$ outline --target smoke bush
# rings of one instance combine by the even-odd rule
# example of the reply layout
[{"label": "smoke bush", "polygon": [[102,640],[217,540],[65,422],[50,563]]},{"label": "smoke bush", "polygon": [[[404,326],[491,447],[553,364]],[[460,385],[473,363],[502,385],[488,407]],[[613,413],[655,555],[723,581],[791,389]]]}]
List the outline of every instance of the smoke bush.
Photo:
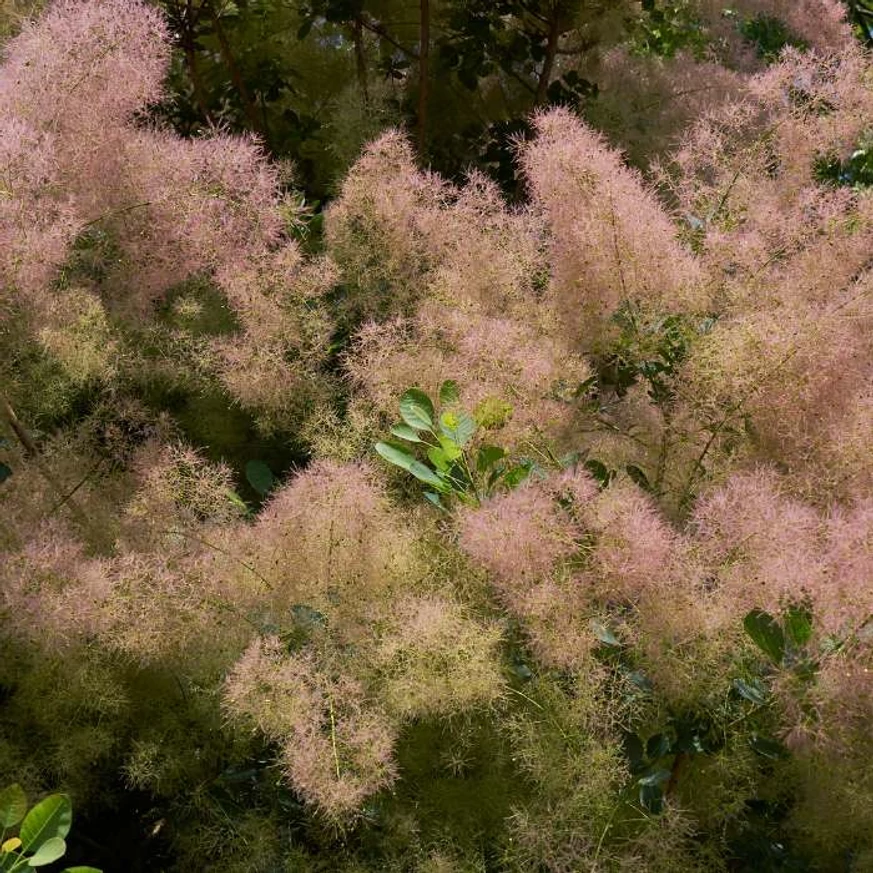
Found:
[{"label": "smoke bush", "polygon": [[[711,96],[655,109],[651,138],[625,137],[645,177],[593,127],[611,111],[607,100],[583,122],[568,108],[541,109],[517,158],[528,201],[511,206],[482,174],[451,182],[418,167],[410,139],[392,129],[366,147],[327,210],[323,254],[307,256],[293,239],[295,208],[259,141],[219,131],[188,141],[148,119],[170,61],[169,33],[155,9],[140,2],[63,0],[8,44],[0,76],[0,316],[3,436],[0,448],[1,769],[21,768],[36,791],[63,781],[90,798],[122,779],[149,797],[180,851],[179,870],[240,862],[242,833],[265,835],[257,863],[349,869],[687,869],[727,869],[749,845],[785,845],[818,870],[869,860],[873,529],[871,441],[873,208],[869,190],[829,171],[850,156],[873,119],[870,57],[852,44],[836,2],[741,2],[740,17],[779,16],[796,38],[777,58],[754,57],[733,20],[715,18],[713,3],[693,4],[704,25],[726,36],[709,57],[658,60],[617,52],[605,59],[604,84],[646,71],[636,99],[676,97],[701,79]],[[450,379],[440,411],[472,413],[461,460],[496,478],[461,507],[447,494],[438,511],[381,466],[369,447],[393,428],[399,398],[412,386],[436,397]],[[274,478],[244,482],[189,402],[253,422],[274,441],[251,446],[253,431],[231,434],[242,454],[275,448],[286,461]],[[410,445],[447,431],[394,427]],[[288,460],[288,445],[305,435],[313,451]],[[230,809],[243,830],[226,833]]]}]

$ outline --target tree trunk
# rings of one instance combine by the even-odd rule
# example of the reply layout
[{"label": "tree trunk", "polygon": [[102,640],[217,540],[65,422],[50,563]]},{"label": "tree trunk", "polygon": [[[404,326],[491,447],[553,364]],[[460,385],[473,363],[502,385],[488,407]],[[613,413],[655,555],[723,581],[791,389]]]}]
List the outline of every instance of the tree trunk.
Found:
[{"label": "tree trunk", "polygon": [[184,53],[186,67],[191,83],[196,104],[203,118],[207,124],[212,125],[213,121],[209,111],[197,62],[196,47],[196,29],[200,10],[195,11],[191,0],[187,0],[185,8],[184,25],[181,41]]},{"label": "tree trunk", "polygon": [[424,157],[427,141],[428,102],[429,94],[429,62],[430,40],[430,13],[429,0],[420,0],[419,79],[418,109],[417,118],[417,139],[420,155]]},{"label": "tree trunk", "polygon": [[266,138],[254,103],[250,95],[240,72],[222,24],[214,6],[210,6],[212,21],[219,44],[221,54],[230,75],[232,82],[238,93],[247,121],[254,132],[260,134],[264,140],[265,147],[267,145]]},{"label": "tree trunk", "polygon": [[369,99],[368,82],[366,60],[363,41],[363,22],[360,14],[355,19],[353,25],[353,40],[355,53],[357,78],[359,88],[363,100],[365,104],[369,103]]},{"label": "tree trunk", "polygon": [[546,101],[548,87],[550,83],[561,30],[561,18],[560,11],[555,5],[550,23],[543,68],[538,81],[535,98],[535,105],[541,105]]}]

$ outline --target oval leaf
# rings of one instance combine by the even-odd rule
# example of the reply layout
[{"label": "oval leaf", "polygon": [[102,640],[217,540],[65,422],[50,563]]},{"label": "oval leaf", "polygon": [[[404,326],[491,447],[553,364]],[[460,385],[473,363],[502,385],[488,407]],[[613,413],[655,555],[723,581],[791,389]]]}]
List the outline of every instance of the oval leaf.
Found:
[{"label": "oval leaf", "polygon": [[490,445],[483,445],[479,450],[477,457],[477,467],[480,472],[485,471],[504,458],[506,453],[502,448]]},{"label": "oval leaf", "polygon": [[391,430],[391,434],[406,441],[414,443],[421,443],[422,441],[414,429],[405,424],[397,424]]},{"label": "oval leaf", "polygon": [[24,818],[28,806],[26,794],[19,784],[13,784],[0,791],[0,827],[8,829],[16,825]]},{"label": "oval leaf", "polygon": [[74,867],[69,867],[64,869],[61,873],[103,873],[99,869],[88,866],[76,866]]},{"label": "oval leaf", "polygon": [[790,758],[790,753],[787,747],[781,742],[775,739],[763,737],[756,734],[749,739],[749,744],[754,751],[763,757],[773,760],[780,760]]},{"label": "oval leaf", "polygon": [[411,465],[415,462],[415,458],[405,450],[392,444],[383,442],[379,442],[374,447],[376,452],[387,461],[409,472]]},{"label": "oval leaf", "polygon": [[28,865],[31,867],[38,867],[50,864],[62,857],[66,851],[66,843],[61,837],[51,837],[42,844],[33,856],[28,859]]},{"label": "oval leaf", "polygon": [[55,794],[46,798],[31,809],[22,823],[19,834],[25,851],[35,852],[44,842],[54,837],[65,838],[70,830],[72,818],[72,804],[66,795]]},{"label": "oval leaf", "polygon": [[444,412],[440,418],[440,428],[443,434],[452,440],[460,447],[464,446],[471,440],[475,433],[476,427],[474,420],[465,412]]},{"label": "oval leaf", "polygon": [[738,694],[746,700],[758,706],[764,705],[767,701],[768,689],[758,680],[747,682],[741,679],[735,679],[733,685]]},{"label": "oval leaf", "polygon": [[446,511],[441,501],[440,494],[435,492],[425,491],[424,495],[427,500],[435,506],[442,511]]},{"label": "oval leaf", "polygon": [[620,641],[603,623],[596,619],[589,620],[589,627],[599,641],[607,646],[614,647],[619,647],[622,645]]},{"label": "oval leaf", "polygon": [[266,496],[273,487],[275,483],[275,477],[267,464],[259,460],[251,460],[246,464],[245,473],[247,479],[252,488],[262,496]]},{"label": "oval leaf", "polygon": [[809,641],[812,635],[812,612],[804,606],[798,605],[792,605],[786,610],[784,618],[785,630],[789,640],[795,648],[801,648]]},{"label": "oval leaf", "polygon": [[451,405],[460,402],[460,395],[457,383],[453,380],[446,380],[441,384],[439,391],[439,400],[442,405]]},{"label": "oval leaf", "polygon": [[415,430],[432,430],[434,423],[434,407],[429,397],[421,390],[413,388],[406,391],[402,396],[400,402],[400,413],[405,423]]},{"label": "oval leaf", "polygon": [[450,464],[445,452],[441,449],[432,446],[427,452],[427,456],[436,469],[444,472],[448,471]]},{"label": "oval leaf", "polygon": [[3,842],[0,846],[0,853],[9,853],[18,849],[21,845],[21,840],[17,837],[13,837]]},{"label": "oval leaf", "polygon": [[652,786],[660,785],[668,781],[671,776],[671,770],[659,769],[637,780],[639,785]]},{"label": "oval leaf", "polygon": [[648,491],[652,490],[651,486],[647,477],[641,468],[635,465],[626,465],[625,470],[634,483],[644,490]]},{"label": "oval leaf", "polygon": [[449,485],[427,466],[418,461],[414,460],[409,468],[409,472],[418,479],[426,484],[430,485],[440,492],[446,492],[451,490]]},{"label": "oval leaf", "polygon": [[781,665],[784,657],[785,647],[785,641],[782,629],[774,617],[765,611],[756,609],[751,611],[745,616],[743,624],[747,633],[760,649],[777,665]]}]

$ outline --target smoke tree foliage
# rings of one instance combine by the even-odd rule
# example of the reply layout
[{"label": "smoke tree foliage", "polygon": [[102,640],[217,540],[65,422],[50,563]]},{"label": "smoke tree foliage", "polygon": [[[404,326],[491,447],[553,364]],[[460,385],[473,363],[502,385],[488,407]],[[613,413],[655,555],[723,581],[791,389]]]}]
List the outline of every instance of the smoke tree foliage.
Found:
[{"label": "smoke tree foliage", "polygon": [[[139,0],[58,0],[5,44],[0,72],[0,623],[0,784],[21,783],[32,797],[60,789],[72,796],[88,838],[67,857],[125,870],[105,817],[129,815],[151,869],[261,871],[869,870],[873,864],[873,393],[873,202],[860,159],[873,132],[873,66],[836,0],[642,3],[649,24],[601,62],[617,100],[631,78],[657,129],[633,131],[607,101],[585,121],[569,107],[538,108],[514,149],[525,198],[510,206],[493,180],[476,170],[459,182],[422,168],[404,131],[386,131],[364,147],[325,213],[323,252],[307,255],[297,240],[302,218],[282,167],[266,157],[262,139],[214,129],[187,139],[154,121],[171,60],[170,29],[158,9]],[[251,434],[297,452],[298,466],[278,477],[249,454],[249,489],[220,446],[244,444]],[[632,168],[613,141],[645,157],[647,176]],[[699,89],[679,111],[662,96]],[[408,472],[439,490],[434,507]]]}]

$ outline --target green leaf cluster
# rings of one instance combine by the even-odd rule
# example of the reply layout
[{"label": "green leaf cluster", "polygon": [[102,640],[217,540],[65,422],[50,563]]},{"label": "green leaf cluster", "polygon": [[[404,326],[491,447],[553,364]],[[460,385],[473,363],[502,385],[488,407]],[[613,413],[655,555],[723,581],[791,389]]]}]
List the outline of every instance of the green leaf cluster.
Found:
[{"label": "green leaf cluster", "polygon": [[[67,847],[65,839],[70,830],[72,821],[72,806],[69,798],[62,794],[51,794],[30,809],[25,792],[17,783],[0,790],[0,872],[8,873],[50,865],[64,856]],[[96,868],[80,866],[66,868],[62,873],[101,873]],[[18,827],[18,836],[8,836],[10,831]]]},{"label": "green leaf cluster", "polygon": [[410,388],[400,397],[399,410],[402,421],[390,428],[394,440],[377,442],[374,449],[383,459],[404,470],[429,488],[423,495],[438,508],[444,509],[443,498],[450,495],[465,504],[477,505],[498,487],[514,488],[526,479],[534,468],[534,464],[528,460],[511,461],[502,447],[476,442],[479,429],[475,418],[460,406],[460,393],[456,382],[447,379],[440,387],[438,396],[440,408],[439,412],[430,397],[419,388]]}]

